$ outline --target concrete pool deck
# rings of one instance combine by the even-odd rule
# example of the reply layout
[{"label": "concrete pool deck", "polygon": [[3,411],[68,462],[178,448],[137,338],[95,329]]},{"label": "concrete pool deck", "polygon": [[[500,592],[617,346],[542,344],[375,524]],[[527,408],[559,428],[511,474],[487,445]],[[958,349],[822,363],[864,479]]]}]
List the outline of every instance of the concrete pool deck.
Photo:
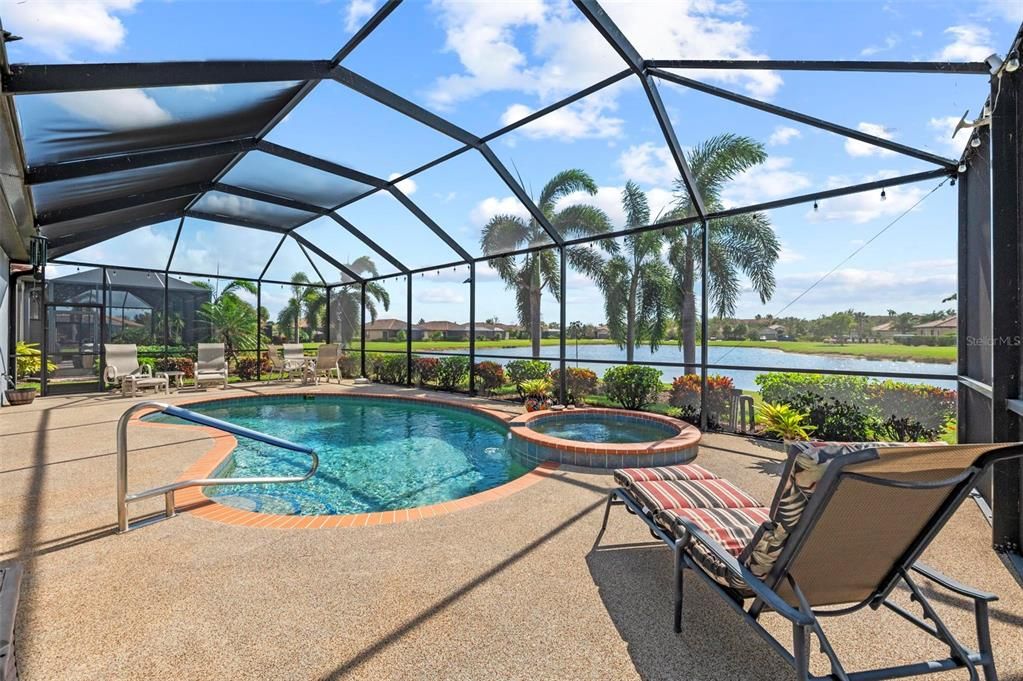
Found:
[{"label": "concrete pool deck", "polygon": [[[592,549],[611,475],[563,467],[529,487],[459,512],[398,524],[295,530],[214,523],[190,513],[123,535],[114,535],[114,435],[117,418],[134,400],[106,395],[39,398],[32,406],[0,409],[0,561],[21,560],[26,569],[17,635],[19,670],[25,680],[124,679],[791,679],[791,671],[729,608],[695,580],[687,580],[685,633],[671,631],[670,553],[651,539],[643,524],[616,508],[601,550]],[[923,559],[957,579],[1000,595],[991,612],[995,654],[1002,680],[1023,679],[1023,590],[989,547],[990,529],[976,505],[967,501],[931,547]],[[947,650],[886,611],[861,613],[824,624],[850,670],[948,654]],[[213,438],[183,429],[138,427],[131,431],[130,491],[173,481],[215,445]],[[696,461],[768,501],[777,481],[781,453],[734,436],[706,434]],[[379,386],[231,386],[231,396],[285,391],[414,394],[420,392]],[[973,622],[969,604],[947,593],[930,592],[951,629],[972,643]],[[173,404],[194,401],[204,394],[178,393],[165,399]],[[770,614],[765,621],[781,637],[790,629]],[[160,498],[134,512],[160,509]],[[966,678],[962,672],[932,678]],[[817,655],[814,671],[825,672]]]}]

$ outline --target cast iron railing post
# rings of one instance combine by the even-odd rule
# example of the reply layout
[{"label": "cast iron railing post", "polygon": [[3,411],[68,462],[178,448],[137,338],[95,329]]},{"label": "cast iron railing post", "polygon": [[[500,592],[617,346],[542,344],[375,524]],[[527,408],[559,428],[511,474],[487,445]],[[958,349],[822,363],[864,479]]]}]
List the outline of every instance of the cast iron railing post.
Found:
[{"label": "cast iron railing post", "polygon": [[[49,350],[48,346],[49,334],[49,312],[47,286],[44,263],[42,267],[42,276],[39,281],[41,286],[40,295],[40,312],[42,320],[42,346],[40,376],[40,392],[44,397],[48,395],[48,363]],[[105,267],[102,273],[105,279]]]},{"label": "cast iron railing post", "polygon": [[360,286],[360,355],[360,374],[362,378],[366,378],[366,284],[365,280]]},{"label": "cast iron railing post", "polygon": [[700,407],[700,422],[702,430],[707,430],[709,421],[707,410],[707,388],[709,355],[708,340],[708,303],[709,297],[708,293],[709,251],[709,223],[703,219],[702,224],[701,247],[702,253],[700,269],[701,283],[701,320],[700,324],[701,338],[701,384]]},{"label": "cast iron railing post", "polygon": [[257,382],[261,382],[261,368],[262,364],[261,357],[261,334],[262,330],[261,307],[261,282],[257,280],[256,330],[256,356]]},{"label": "cast iron railing post", "polygon": [[412,275],[406,275],[407,301],[406,310],[407,314],[406,333],[406,386],[412,387],[412,374],[413,370],[412,349],[412,317],[413,313],[412,298]]}]

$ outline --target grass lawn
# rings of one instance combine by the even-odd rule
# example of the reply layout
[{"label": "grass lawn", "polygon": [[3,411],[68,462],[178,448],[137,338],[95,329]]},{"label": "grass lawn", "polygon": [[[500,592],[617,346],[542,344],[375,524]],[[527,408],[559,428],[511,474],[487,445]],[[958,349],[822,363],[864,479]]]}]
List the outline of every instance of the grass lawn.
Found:
[{"label": "grass lawn", "polygon": [[709,341],[711,346],[766,348],[798,353],[830,355],[845,355],[876,359],[909,360],[924,362],[954,362],[956,358],[956,346],[913,346],[898,344],[862,343],[839,344],[808,341],[730,341]]},{"label": "grass lawn", "polygon": [[[456,341],[426,340],[424,341],[413,341],[412,346],[413,352],[422,352],[432,350],[463,350],[468,353],[469,345],[467,341]],[[510,339],[508,340],[476,340],[476,350],[485,349],[531,347],[531,341],[527,339]],[[383,350],[403,352],[406,348],[406,341],[366,341],[366,350],[370,352]],[[579,345],[606,345],[612,343],[606,340],[580,339]],[[541,346],[557,346],[561,340],[555,338],[541,339]],[[567,341],[570,346],[575,344],[575,339]],[[357,341],[353,346],[358,347]]]}]

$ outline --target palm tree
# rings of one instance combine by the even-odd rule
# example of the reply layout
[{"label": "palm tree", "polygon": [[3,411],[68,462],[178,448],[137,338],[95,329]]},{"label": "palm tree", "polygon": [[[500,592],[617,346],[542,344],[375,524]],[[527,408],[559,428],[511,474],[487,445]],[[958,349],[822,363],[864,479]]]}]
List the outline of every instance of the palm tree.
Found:
[{"label": "palm tree", "polygon": [[[337,287],[331,294],[331,301],[334,308],[339,338],[334,339],[344,347],[348,347],[361,325],[361,294],[360,287],[355,285]],[[366,309],[371,320],[376,320],[378,313],[378,303],[386,312],[390,304],[389,294],[383,286],[374,281],[366,283]],[[374,277],[378,274],[375,264],[369,257],[363,256],[348,264],[347,268],[359,274]]]},{"label": "palm tree", "polygon": [[[509,251],[551,243],[542,225],[533,218],[527,220],[517,216],[504,214],[493,217],[482,229],[481,248],[485,256],[499,256],[489,262],[509,289],[514,291],[519,322],[530,333],[533,357],[539,357],[541,333],[541,300],[544,289],[560,299],[560,270],[556,249],[545,249],[517,256],[500,256]],[[611,230],[610,221],[602,210],[587,204],[573,204],[560,209],[555,208],[559,200],[579,190],[594,196],[598,190],[595,181],[582,170],[570,169],[558,173],[542,188],[537,205],[550,224],[565,238],[603,233]],[[577,270],[598,280],[603,274],[604,258],[593,249],[571,245],[565,249],[567,261]],[[613,242],[609,241],[601,246],[607,250],[614,250]]]},{"label": "palm tree", "polygon": [[[301,342],[299,334],[299,325],[304,316],[308,309],[307,298],[315,298],[316,292],[305,272],[296,272],[291,277],[291,296],[278,315],[278,322],[283,328],[294,328],[294,342]],[[316,326],[309,326],[310,330]]]},{"label": "palm tree", "polygon": [[[708,224],[709,248],[708,274],[708,293],[712,309],[702,313],[733,317],[741,288],[740,273],[746,276],[762,303],[766,303],[774,292],[775,284],[773,269],[779,255],[780,245],[767,216],[762,213],[748,213],[742,215],[711,220]],[[726,184],[740,174],[766,161],[767,155],[762,144],[749,138],[730,134],[723,134],[707,139],[686,154],[698,189],[708,211],[722,210],[721,193]],[[667,229],[668,261],[674,273],[673,304],[678,321],[684,361],[689,365],[695,364],[696,322],[695,285],[702,259],[702,224],[688,224]],[[689,195],[680,178],[675,183],[676,202],[673,209],[665,217],[669,219],[696,216]],[[695,370],[687,367],[687,374]]]},{"label": "palm tree", "polygon": [[211,335],[218,338],[224,343],[226,357],[236,359],[238,350],[255,350],[258,321],[255,308],[238,296],[238,291],[244,291],[256,296],[257,286],[253,281],[233,280],[223,289],[215,288],[206,282],[193,282],[193,285],[210,291],[211,299],[200,306],[199,316],[211,326]]},{"label": "palm tree", "polygon": [[[597,281],[604,295],[607,323],[611,338],[621,347],[625,346],[628,362],[633,362],[635,349],[646,339],[654,352],[666,334],[670,309],[671,274],[660,258],[664,235],[656,231],[648,231],[624,237],[624,251],[608,259],[605,275]],[[646,195],[635,182],[629,180],[622,193],[622,203],[626,216],[626,229],[650,223],[650,211]]]}]

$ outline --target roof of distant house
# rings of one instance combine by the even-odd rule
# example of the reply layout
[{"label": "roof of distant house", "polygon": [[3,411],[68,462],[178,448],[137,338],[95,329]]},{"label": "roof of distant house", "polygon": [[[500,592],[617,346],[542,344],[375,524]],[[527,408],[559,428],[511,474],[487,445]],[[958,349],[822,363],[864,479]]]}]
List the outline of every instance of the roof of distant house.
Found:
[{"label": "roof of distant house", "polygon": [[913,327],[915,329],[929,329],[933,328],[948,329],[957,329],[957,316],[952,316],[946,318],[918,324]]},{"label": "roof of distant house", "polygon": [[406,322],[402,320],[390,318],[377,318],[379,319],[366,324],[366,329],[369,330],[379,331],[390,330],[404,330],[406,327]]},{"label": "roof of distant house", "polygon": [[889,321],[875,326],[870,329],[875,332],[882,332],[893,331],[895,328],[895,324],[893,321]]}]

